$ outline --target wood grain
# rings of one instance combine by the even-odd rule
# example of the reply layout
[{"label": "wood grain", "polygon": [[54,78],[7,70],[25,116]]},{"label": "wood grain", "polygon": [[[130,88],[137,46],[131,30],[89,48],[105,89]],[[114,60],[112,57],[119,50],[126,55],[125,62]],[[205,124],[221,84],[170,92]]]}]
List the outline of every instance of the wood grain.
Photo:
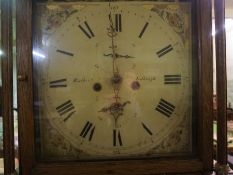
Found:
[{"label": "wood grain", "polygon": [[200,157],[203,161],[204,165],[204,171],[207,173],[213,170],[213,161],[212,163],[213,157],[213,116],[213,64],[212,33],[212,2],[209,0],[198,0],[199,8],[197,6],[198,22],[199,50],[199,83],[200,81],[199,90],[199,135],[199,153]]},{"label": "wood grain", "polygon": [[35,148],[35,143],[33,106],[32,53],[32,2],[28,0],[17,0],[17,56],[18,74],[23,77],[27,77],[27,81],[18,81],[19,103],[20,151],[20,159],[21,167],[20,167],[22,175],[74,175],[105,175],[109,174],[114,175],[142,175],[165,174],[209,174],[212,169],[212,153],[213,149],[212,132],[212,103],[213,83],[212,79],[213,75],[212,60],[212,48],[211,25],[212,20],[211,15],[211,0],[191,0],[194,7],[193,10],[194,21],[193,36],[194,54],[193,58],[198,63],[194,65],[196,67],[198,76],[196,82],[198,87],[197,94],[198,98],[197,113],[197,128],[194,134],[198,137],[197,141],[198,148],[195,154],[186,158],[178,158],[174,159],[170,158],[164,159],[142,160],[103,161],[89,162],[74,162],[52,163],[51,162],[43,163],[36,161]]},{"label": "wood grain", "polygon": [[63,175],[67,174],[72,175],[89,175],[93,174],[98,175],[142,175],[163,174],[167,174],[171,173],[180,174],[184,173],[189,174],[200,171],[203,169],[201,161],[192,159],[188,160],[135,160],[119,161],[91,162],[87,162],[59,164],[60,163],[52,164],[40,164],[32,170],[32,175],[49,175],[54,174],[59,175]]},{"label": "wood grain", "polygon": [[18,105],[19,127],[19,152],[20,170],[23,175],[30,175],[30,172],[35,161],[34,150],[34,128],[33,107],[32,84],[32,31],[31,27],[32,23],[32,0],[16,0],[16,24],[17,28],[16,32],[17,40],[16,42],[17,46],[17,58],[18,90]]},{"label": "wood grain", "polygon": [[12,45],[12,3],[13,2],[4,0],[5,1],[1,1],[1,48],[3,52],[2,59],[2,94],[3,103],[2,104],[3,109],[2,113],[3,119],[3,139],[4,143],[3,147],[4,151],[4,174],[8,175],[13,173],[15,169],[14,164],[14,129],[13,106],[13,68]]},{"label": "wood grain", "polygon": [[215,36],[216,48],[216,71],[217,93],[217,124],[218,122],[217,129],[217,160],[219,164],[227,164],[227,94],[226,63],[226,49],[225,28],[225,1],[219,0],[215,0],[215,31],[217,31]]}]

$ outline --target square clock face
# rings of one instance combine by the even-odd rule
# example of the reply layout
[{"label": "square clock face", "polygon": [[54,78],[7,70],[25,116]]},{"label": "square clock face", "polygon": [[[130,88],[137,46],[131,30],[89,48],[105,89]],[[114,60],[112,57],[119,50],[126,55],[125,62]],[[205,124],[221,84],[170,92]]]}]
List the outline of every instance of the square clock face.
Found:
[{"label": "square clock face", "polygon": [[74,1],[70,2],[56,1],[43,2],[38,0],[34,5],[33,61],[34,87],[34,108],[36,132],[36,147],[37,157],[41,160],[71,160],[86,160],[154,158],[159,157],[185,156],[193,154],[195,149],[196,114],[193,112],[197,102],[195,81],[197,75],[194,71],[197,58],[193,56],[191,2],[131,1]]}]

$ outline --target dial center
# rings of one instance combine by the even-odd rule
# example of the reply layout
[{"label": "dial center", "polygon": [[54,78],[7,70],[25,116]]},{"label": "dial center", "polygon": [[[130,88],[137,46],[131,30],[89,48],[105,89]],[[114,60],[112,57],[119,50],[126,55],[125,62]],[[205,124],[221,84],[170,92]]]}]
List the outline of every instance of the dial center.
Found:
[{"label": "dial center", "polygon": [[111,82],[114,84],[120,84],[122,81],[122,77],[118,74],[113,74],[115,75],[111,78]]}]

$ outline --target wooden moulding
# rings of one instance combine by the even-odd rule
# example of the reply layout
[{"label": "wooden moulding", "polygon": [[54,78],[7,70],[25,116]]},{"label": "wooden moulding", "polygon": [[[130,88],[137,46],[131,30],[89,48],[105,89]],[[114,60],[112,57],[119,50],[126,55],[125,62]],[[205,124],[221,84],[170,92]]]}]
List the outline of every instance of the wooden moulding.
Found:
[{"label": "wooden moulding", "polygon": [[33,115],[33,111],[32,80],[32,43],[31,45],[32,31],[31,27],[32,25],[32,0],[16,0],[16,32],[17,40],[16,38],[17,65],[17,69],[18,79],[17,83],[18,97],[18,105],[19,127],[19,154],[20,172],[23,175],[30,175],[30,172],[35,163],[34,150],[34,126]]},{"label": "wooden moulding", "polygon": [[204,172],[207,173],[213,169],[213,161],[212,163],[213,157],[213,64],[212,33],[212,1],[208,0],[199,0],[198,2],[200,6],[197,10],[200,15],[197,15],[199,19],[198,20],[199,45],[199,74],[200,83],[199,88],[199,110],[200,116],[198,124],[200,127],[199,134],[199,153],[204,165]]},{"label": "wooden moulding", "polygon": [[217,142],[217,160],[220,165],[226,165],[227,163],[227,99],[226,66],[226,49],[225,28],[225,1],[223,0],[215,0],[215,28],[216,32],[215,36],[216,48],[216,71],[217,77],[216,75],[217,89]]},{"label": "wooden moulding", "polygon": [[147,175],[167,173],[177,174],[181,174],[185,173],[189,175],[194,174],[208,174],[213,168],[212,158],[213,153],[212,124],[213,126],[212,113],[213,109],[212,104],[213,84],[212,79],[213,75],[212,46],[212,38],[211,34],[212,26],[212,16],[211,18],[212,5],[210,0],[192,0],[196,8],[192,11],[197,20],[195,25],[197,29],[194,37],[198,36],[197,40],[195,40],[199,52],[194,55],[198,55],[193,59],[198,59],[199,86],[198,94],[199,92],[199,110],[197,134],[198,136],[198,146],[197,155],[187,158],[162,159],[150,160],[135,160],[83,162],[46,163],[42,163],[36,160],[35,152],[35,142],[33,110],[32,61],[32,0],[17,0],[17,57],[18,75],[25,78],[18,79],[18,95],[19,123],[20,169],[22,175],[68,175],[105,175],[109,174],[114,175]]},{"label": "wooden moulding", "polygon": [[76,163],[60,164],[58,163],[49,165],[45,164],[40,164],[32,171],[32,175],[45,175],[53,174],[55,171],[57,175],[66,175],[64,174],[75,175],[79,174],[82,175],[89,175],[93,174],[100,175],[105,175],[109,174],[114,175],[146,175],[163,174],[165,169],[167,174],[173,173],[178,174],[185,173],[188,175],[191,173],[195,173],[203,171],[202,163],[198,160],[192,160],[165,160],[163,161],[145,160],[125,161],[121,162],[117,161],[93,162],[83,162],[78,164]]},{"label": "wooden moulding", "polygon": [[15,169],[14,164],[14,129],[13,106],[13,66],[12,61],[13,63],[12,50],[12,2],[9,0],[2,0],[1,3],[1,48],[3,52],[2,59],[2,99],[3,99],[2,106],[3,126],[4,158],[4,174],[8,175],[14,173]]}]

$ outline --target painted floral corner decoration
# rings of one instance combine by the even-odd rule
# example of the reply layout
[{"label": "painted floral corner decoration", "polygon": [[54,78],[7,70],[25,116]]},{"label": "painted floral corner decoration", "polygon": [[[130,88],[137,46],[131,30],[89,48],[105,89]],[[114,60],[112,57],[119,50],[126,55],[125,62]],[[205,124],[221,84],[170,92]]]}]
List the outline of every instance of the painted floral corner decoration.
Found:
[{"label": "painted floral corner decoration", "polygon": [[154,5],[151,9],[151,11],[156,12],[161,18],[164,21],[171,26],[176,33],[182,38],[182,39],[184,43],[185,39],[189,33],[190,28],[186,27],[190,25],[187,25],[188,21],[188,9],[186,5],[178,5],[180,6],[175,5],[162,4],[158,5]]},{"label": "painted floral corner decoration", "polygon": [[190,132],[188,125],[190,123],[189,119],[186,114],[181,122],[171,134],[169,134],[165,140],[161,142],[161,144],[154,148],[149,154],[153,154],[155,151],[159,153],[176,153],[174,152],[180,153],[180,152],[184,153],[192,151],[190,149],[191,142],[190,137]]},{"label": "painted floral corner decoration", "polygon": [[50,12],[51,14],[47,16],[45,28],[44,30],[47,32],[45,33],[54,33],[51,31],[53,31],[60,27],[69,17],[79,11],[76,9],[66,9],[62,11],[56,11],[58,10]]},{"label": "painted floral corner decoration", "polygon": [[67,160],[73,160],[78,158],[82,152],[82,151],[75,148],[72,145],[68,140],[58,133],[58,131],[53,128],[50,124],[49,120],[48,119],[44,119],[40,122],[43,123],[43,130],[44,134],[41,134],[44,136],[40,139],[43,139],[43,142],[41,142],[46,144],[42,146],[42,156],[46,159],[53,159],[60,160],[58,159]]}]

